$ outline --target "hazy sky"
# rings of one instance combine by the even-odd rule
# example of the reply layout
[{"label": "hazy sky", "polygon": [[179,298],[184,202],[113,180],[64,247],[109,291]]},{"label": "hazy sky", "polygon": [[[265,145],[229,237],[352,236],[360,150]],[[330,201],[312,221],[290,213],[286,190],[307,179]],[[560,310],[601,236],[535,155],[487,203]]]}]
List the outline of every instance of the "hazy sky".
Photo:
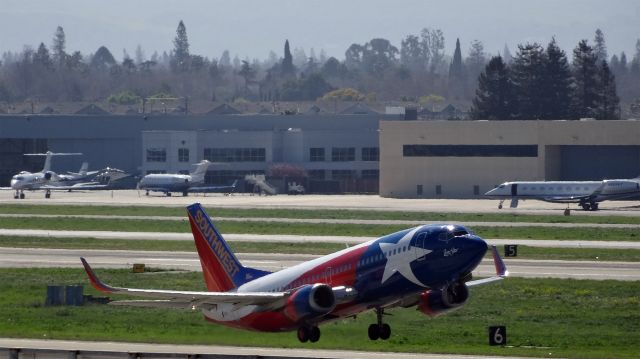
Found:
[{"label": "hazy sky", "polygon": [[112,0],[104,1],[82,0],[2,0],[0,10],[0,51],[21,51],[25,44],[36,48],[41,41],[50,47],[55,29],[59,25],[65,29],[68,52],[79,50],[85,55],[96,51],[99,46],[106,45],[119,60],[125,48],[132,57],[139,43],[148,57],[155,51],[170,50],[179,19],[185,22],[192,53],[218,59],[226,48],[234,56],[267,59],[270,49],[282,56],[284,40],[289,39],[292,48],[301,47],[309,54],[309,49],[314,48],[317,55],[323,48],[328,55],[343,59],[345,50],[353,43],[362,44],[376,37],[387,38],[399,49],[401,39],[409,34],[418,34],[423,27],[439,28],[445,33],[447,54],[452,54],[456,37],[460,38],[464,54],[472,40],[478,39],[484,42],[487,53],[496,54],[507,44],[514,55],[518,43],[537,41],[546,44],[554,35],[563,48],[570,51],[583,38],[593,40],[595,28],[603,29],[610,55],[624,51],[629,55],[634,54],[636,41],[640,36],[640,0],[529,0],[442,0],[438,1],[422,0],[244,0]]}]

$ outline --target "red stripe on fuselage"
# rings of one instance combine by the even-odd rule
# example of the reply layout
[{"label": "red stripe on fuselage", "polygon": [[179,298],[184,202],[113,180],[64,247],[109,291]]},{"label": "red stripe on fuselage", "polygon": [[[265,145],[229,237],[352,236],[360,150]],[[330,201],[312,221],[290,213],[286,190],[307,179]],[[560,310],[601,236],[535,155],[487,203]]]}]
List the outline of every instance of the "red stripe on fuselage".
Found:
[{"label": "red stripe on fuselage", "polygon": [[222,264],[217,257],[215,253],[204,238],[198,226],[195,222],[190,213],[189,214],[189,220],[195,243],[199,256],[206,284],[209,291],[227,291],[232,289],[235,287],[231,278],[230,278]]}]

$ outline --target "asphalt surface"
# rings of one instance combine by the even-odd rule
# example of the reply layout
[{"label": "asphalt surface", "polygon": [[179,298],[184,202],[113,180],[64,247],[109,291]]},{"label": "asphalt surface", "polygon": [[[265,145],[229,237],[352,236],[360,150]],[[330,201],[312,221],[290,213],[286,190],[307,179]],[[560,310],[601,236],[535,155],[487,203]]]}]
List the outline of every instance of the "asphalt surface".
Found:
[{"label": "asphalt surface", "polygon": [[[270,357],[323,358],[350,359],[415,359],[419,358],[430,359],[514,359],[514,357],[475,356],[469,355],[396,353],[398,352],[371,352],[315,349],[296,349],[249,347],[216,346],[200,345],[186,345],[133,343],[95,342],[48,340],[0,338],[0,358],[9,358],[8,352],[2,348],[35,348],[64,351],[79,351],[80,357],[83,351],[93,351],[127,353],[168,353],[177,354],[183,357],[190,354],[206,355],[210,354],[227,355],[232,358],[237,358],[241,356],[252,356],[256,358]],[[62,358],[66,359],[72,357],[65,353],[56,356],[52,354],[46,355],[47,358]],[[100,355],[99,358],[110,358],[108,355]],[[112,357],[122,358],[122,355],[113,355]],[[44,357],[39,354],[38,358]]]},{"label": "asphalt surface", "polygon": [[[147,267],[196,271],[202,271],[197,253],[193,252],[95,250],[44,249],[24,248],[0,248],[0,267],[9,267],[30,268],[37,267],[46,268],[53,267],[58,268],[63,267],[82,268],[79,257],[85,257],[92,266],[98,268],[126,268],[135,263],[144,263]],[[564,278],[606,280],[608,279],[633,281],[640,280],[640,263],[634,262],[573,261],[505,259],[510,276],[532,278]],[[244,265],[270,271],[276,271],[319,257],[315,255],[269,254],[256,253],[238,253],[237,255]],[[477,277],[486,277],[494,275],[495,271],[493,260],[484,259],[473,274]]]},{"label": "asphalt surface", "polygon": [[[447,212],[470,213],[517,213],[562,215],[566,205],[532,200],[521,201],[517,209],[506,208],[498,210],[498,200],[481,199],[473,200],[425,199],[406,199],[384,198],[377,195],[309,195],[291,196],[287,195],[265,196],[254,196],[246,194],[236,194],[228,196],[220,194],[194,195],[185,197],[179,196],[167,197],[161,194],[145,196],[144,191],[128,190],[78,192],[55,191],[50,199],[45,199],[43,191],[27,192],[24,200],[13,199],[13,191],[0,191],[0,204],[18,203],[88,205],[120,205],[184,206],[197,202],[213,207],[246,208],[348,209],[394,211]],[[600,203],[600,211],[590,212],[579,210],[575,204],[571,205],[571,215],[586,215],[590,216],[611,215],[634,216],[640,215],[640,201],[607,201]]]},{"label": "asphalt surface", "polygon": [[[141,232],[101,231],[40,230],[36,229],[0,229],[0,235],[6,236],[23,237],[91,238],[107,240],[111,239],[128,240],[167,240],[190,241],[194,240],[191,233]],[[485,239],[489,244],[496,245],[511,244],[553,248],[593,248],[616,249],[640,249],[640,241],[600,241],[578,240],[541,240],[519,239]],[[280,242],[303,243],[335,243],[353,245],[375,239],[378,237],[339,236],[281,235],[238,234],[222,234],[226,240],[240,242]]]}]

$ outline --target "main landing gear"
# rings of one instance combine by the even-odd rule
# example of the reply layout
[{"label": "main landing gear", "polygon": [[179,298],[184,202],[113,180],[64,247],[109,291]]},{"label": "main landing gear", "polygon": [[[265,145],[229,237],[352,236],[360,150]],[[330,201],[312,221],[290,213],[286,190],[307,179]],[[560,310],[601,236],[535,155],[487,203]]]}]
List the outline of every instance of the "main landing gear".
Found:
[{"label": "main landing gear", "polygon": [[299,341],[304,343],[308,341],[313,343],[318,341],[320,337],[320,331],[318,327],[316,326],[303,326],[298,329],[297,334]]},{"label": "main landing gear", "polygon": [[47,199],[51,197],[51,192],[50,190],[46,190],[45,193],[45,198],[47,198]]},{"label": "main landing gear", "polygon": [[382,323],[382,317],[384,314],[384,310],[381,308],[376,308],[377,322],[376,324],[371,324],[368,329],[368,335],[370,340],[375,340],[379,339],[386,340],[390,337],[391,329],[389,325],[385,323]]},{"label": "main landing gear", "polygon": [[588,201],[590,202],[585,201],[581,201],[580,204],[581,207],[586,211],[597,211],[598,209],[598,203],[594,201]]}]

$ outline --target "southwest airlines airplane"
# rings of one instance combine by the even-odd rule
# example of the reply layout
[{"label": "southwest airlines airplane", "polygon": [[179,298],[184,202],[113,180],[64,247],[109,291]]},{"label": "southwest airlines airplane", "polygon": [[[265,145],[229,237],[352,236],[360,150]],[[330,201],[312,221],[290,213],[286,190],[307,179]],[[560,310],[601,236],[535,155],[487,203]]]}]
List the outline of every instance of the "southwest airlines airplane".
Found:
[{"label": "southwest airlines airplane", "polygon": [[237,328],[266,332],[295,331],[300,342],[317,342],[321,336],[317,325],[373,310],[377,313],[377,322],[369,326],[368,335],[371,340],[388,339],[391,333],[391,327],[382,321],[384,310],[395,307],[415,307],[426,315],[435,316],[460,307],[467,301],[470,287],[503,279],[508,272],[495,247],[491,248],[496,270],[496,276],[472,281],[471,274],[483,258],[488,248],[486,242],[461,225],[423,225],[398,232],[272,273],[243,266],[238,260],[199,203],[186,207],[208,292],[120,288],[112,287],[100,281],[85,259],[81,260],[92,284],[97,290],[107,293],[117,293],[150,298],[146,300],[129,300],[115,301],[110,304],[152,307],[201,309],[206,320]]},{"label": "southwest airlines airplane", "polygon": [[511,198],[510,208],[517,208],[519,199],[534,199],[557,203],[577,203],[586,211],[598,211],[598,203],[605,200],[610,200],[631,198],[640,196],[640,177],[632,179],[619,179],[596,181],[531,181],[505,182],[484,194],[489,197],[500,199],[498,208],[502,210],[502,205],[505,200]]}]

